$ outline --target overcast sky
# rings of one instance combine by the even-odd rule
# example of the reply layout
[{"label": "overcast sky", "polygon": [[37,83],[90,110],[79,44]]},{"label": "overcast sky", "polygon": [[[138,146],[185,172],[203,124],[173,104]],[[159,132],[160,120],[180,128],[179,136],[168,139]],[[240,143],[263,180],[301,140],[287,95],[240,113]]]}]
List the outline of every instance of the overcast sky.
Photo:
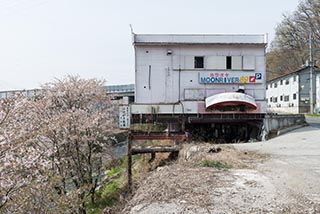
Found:
[{"label": "overcast sky", "polygon": [[283,13],[290,13],[297,8],[299,0],[162,0],[28,0],[0,0],[0,90],[21,89],[28,89],[37,88],[43,83],[52,81],[55,77],[60,78],[68,74],[77,74],[85,78],[105,78],[108,85],[134,83],[134,57],[129,24],[133,25],[134,33],[169,33],[214,34],[248,34],[252,33],[269,34],[269,43],[274,37],[274,30],[277,24],[281,21]]}]

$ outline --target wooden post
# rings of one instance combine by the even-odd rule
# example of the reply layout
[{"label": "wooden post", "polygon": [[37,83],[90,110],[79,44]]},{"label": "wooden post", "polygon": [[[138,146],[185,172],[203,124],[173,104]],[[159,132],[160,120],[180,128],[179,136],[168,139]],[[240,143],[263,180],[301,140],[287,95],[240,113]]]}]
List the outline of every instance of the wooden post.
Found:
[{"label": "wooden post", "polygon": [[128,137],[127,155],[127,168],[128,184],[128,192],[131,193],[132,191],[132,150],[131,152],[132,148],[132,137],[130,131]]}]

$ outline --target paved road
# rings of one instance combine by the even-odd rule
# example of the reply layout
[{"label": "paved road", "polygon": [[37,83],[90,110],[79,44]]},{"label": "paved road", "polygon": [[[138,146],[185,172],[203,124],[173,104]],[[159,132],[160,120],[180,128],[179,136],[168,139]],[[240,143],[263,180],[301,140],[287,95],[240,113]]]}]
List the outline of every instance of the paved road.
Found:
[{"label": "paved road", "polygon": [[306,120],[310,126],[318,128],[320,128],[320,117],[306,117]]},{"label": "paved road", "polygon": [[284,194],[285,196],[299,198],[299,201],[303,200],[305,202],[312,204],[320,205],[320,118],[307,118],[307,122],[309,122],[311,126],[304,127],[283,135],[264,142],[234,145],[238,148],[242,149],[255,150],[264,153],[272,154],[271,155],[270,159],[258,166],[257,169],[265,175],[270,178],[270,180],[279,190],[280,194]]}]

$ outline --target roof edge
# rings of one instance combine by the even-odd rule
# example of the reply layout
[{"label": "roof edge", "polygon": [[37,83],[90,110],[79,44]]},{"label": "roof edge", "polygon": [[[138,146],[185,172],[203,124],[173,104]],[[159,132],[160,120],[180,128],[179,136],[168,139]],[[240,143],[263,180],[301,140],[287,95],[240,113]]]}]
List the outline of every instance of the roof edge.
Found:
[{"label": "roof edge", "polygon": [[[309,64],[308,66],[305,66],[299,69],[289,73],[281,75],[282,76],[279,76],[267,81],[267,83],[272,82],[285,77],[288,76],[292,75],[293,74],[301,72],[302,70],[306,70],[306,69],[310,68]],[[320,67],[314,66],[313,67],[315,72],[319,72],[320,71],[319,68]]]}]

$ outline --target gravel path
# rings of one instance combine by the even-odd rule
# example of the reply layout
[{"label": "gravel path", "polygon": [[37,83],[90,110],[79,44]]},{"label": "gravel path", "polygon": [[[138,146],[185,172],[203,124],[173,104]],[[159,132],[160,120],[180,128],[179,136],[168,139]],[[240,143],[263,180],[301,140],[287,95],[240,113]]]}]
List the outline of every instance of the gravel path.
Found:
[{"label": "gravel path", "polygon": [[159,168],[142,182],[134,197],[128,204],[122,213],[138,214],[167,213],[178,214],[191,213],[189,214],[208,213],[218,214],[227,213],[316,213],[320,213],[320,132],[319,119],[313,119],[312,126],[302,128],[265,142],[257,143],[238,144],[234,145],[242,155],[245,151],[256,151],[263,154],[271,154],[262,162],[258,160],[253,168],[225,170],[220,171],[214,168],[196,167],[189,167],[183,164],[179,163]]},{"label": "gravel path", "polygon": [[316,119],[312,119],[312,126],[305,127],[286,134],[270,140],[266,142],[255,143],[251,144],[243,144],[235,145],[236,148],[241,149],[254,150],[263,153],[271,154],[271,158],[263,163],[257,166],[257,171],[266,176],[270,181],[279,191],[283,196],[291,200],[296,200],[298,204],[305,206],[309,206],[310,211],[304,213],[316,213],[320,213],[320,134],[320,130]]}]

